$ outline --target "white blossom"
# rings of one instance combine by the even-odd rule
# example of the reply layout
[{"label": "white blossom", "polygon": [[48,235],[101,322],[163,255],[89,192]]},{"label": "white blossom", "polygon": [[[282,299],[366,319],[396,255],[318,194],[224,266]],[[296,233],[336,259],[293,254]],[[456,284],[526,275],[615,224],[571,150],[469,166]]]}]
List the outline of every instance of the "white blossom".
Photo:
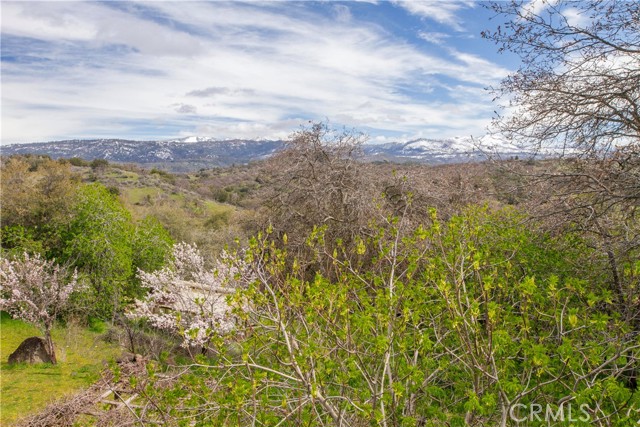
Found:
[{"label": "white blossom", "polygon": [[233,330],[235,323],[227,297],[239,287],[250,282],[253,278],[247,265],[225,252],[217,259],[212,269],[207,269],[205,261],[196,246],[184,243],[179,243],[173,246],[173,260],[169,266],[151,273],[138,270],[138,276],[143,286],[150,290],[146,300],[136,302],[135,307],[128,315],[133,318],[145,317],[156,328],[180,334],[183,339],[183,346],[206,346],[214,334],[224,334]]},{"label": "white blossom", "polygon": [[24,253],[21,259],[14,259],[0,258],[0,309],[8,312],[11,316],[43,327],[48,331],[59,313],[66,305],[71,294],[84,286],[78,282],[76,270],[69,278],[67,270],[52,261],[47,261],[38,254],[34,256]]}]

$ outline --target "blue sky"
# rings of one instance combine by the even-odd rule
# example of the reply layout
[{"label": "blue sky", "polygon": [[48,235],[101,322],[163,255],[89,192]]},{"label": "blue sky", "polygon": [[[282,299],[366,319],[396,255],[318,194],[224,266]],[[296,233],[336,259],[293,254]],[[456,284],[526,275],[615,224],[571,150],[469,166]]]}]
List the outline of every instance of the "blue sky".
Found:
[{"label": "blue sky", "polygon": [[485,88],[496,84],[519,65],[515,57],[497,54],[496,46],[480,38],[480,32],[498,25],[478,2],[470,1],[414,1],[194,2],[153,1],[149,2],[60,2],[2,1],[2,144],[78,138],[111,137],[137,139],[164,139],[195,135],[222,138],[283,138],[309,121],[328,120],[332,126],[354,128],[369,135],[371,142],[462,136],[482,136],[496,108]]}]

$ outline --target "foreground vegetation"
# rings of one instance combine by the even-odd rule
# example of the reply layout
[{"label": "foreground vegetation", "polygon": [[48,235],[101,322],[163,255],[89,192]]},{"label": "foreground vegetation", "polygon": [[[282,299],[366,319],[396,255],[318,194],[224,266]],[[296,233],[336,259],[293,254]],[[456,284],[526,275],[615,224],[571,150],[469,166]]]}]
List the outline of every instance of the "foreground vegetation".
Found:
[{"label": "foreground vegetation", "polygon": [[[564,168],[563,162],[530,163],[526,162],[440,167],[370,165],[356,162],[358,141],[319,125],[295,135],[289,151],[265,164],[227,171],[245,177],[255,173],[263,184],[247,192],[243,202],[225,207],[195,191],[218,170],[199,177],[177,176],[150,201],[131,192],[129,175],[116,165],[103,168],[104,184],[81,182],[90,170],[76,165],[71,182],[92,200],[99,200],[135,234],[149,220],[147,241],[172,229],[172,223],[139,215],[156,207],[195,209],[194,228],[208,227],[196,217],[209,206],[243,220],[238,238],[216,262],[220,248],[182,249],[182,256],[166,251],[135,255],[156,263],[139,266],[148,273],[164,267],[156,276],[139,275],[108,282],[122,298],[102,315],[136,334],[141,321],[125,320],[120,314],[138,318],[133,300],[159,303],[141,315],[170,336],[183,338],[185,345],[136,346],[133,340],[124,343],[158,362],[147,372],[128,379],[139,412],[118,413],[115,423],[160,422],[166,425],[304,424],[313,425],[513,425],[535,405],[545,405],[555,416],[570,407],[574,414],[563,425],[632,425],[640,405],[637,392],[637,364],[640,343],[633,317],[640,266],[637,248],[616,249],[612,236],[609,241],[616,263],[616,276],[611,275],[611,254],[601,250],[596,238],[577,226],[579,217],[532,217],[548,187],[527,181],[529,192],[513,191],[519,169]],[[3,249],[10,255],[47,247],[69,254],[68,240],[41,239],[55,234],[24,228],[31,239],[15,243],[15,224]],[[194,296],[188,311],[171,311],[167,301],[184,298],[174,281],[198,282],[202,293]],[[35,179],[68,164],[39,158],[10,159],[8,165],[36,163],[30,172]],[[638,226],[624,221],[624,210],[608,211],[610,237],[620,227]],[[234,290],[225,313],[206,304],[221,300],[220,289]],[[67,260],[91,286],[102,285],[83,264],[74,262]],[[93,246],[71,245],[82,253],[97,249],[102,235],[93,228]],[[71,304],[60,318],[76,313],[95,314]],[[151,173],[139,170],[137,180],[157,179]],[[543,418],[527,420],[528,425],[547,425]],[[118,186],[113,176],[127,176]],[[191,191],[179,186],[189,181]]]},{"label": "foreground vegetation", "polygon": [[72,323],[55,326],[52,332],[59,359],[56,365],[44,364],[28,365],[24,364],[10,365],[7,362],[8,355],[26,338],[39,335],[39,329],[29,324],[11,318],[3,311],[0,315],[0,327],[2,332],[0,338],[0,355],[2,375],[1,385],[2,407],[0,412],[2,424],[9,426],[20,418],[43,409],[47,404],[78,392],[97,381],[107,362],[113,361],[123,350],[117,345],[107,343],[101,338],[105,332],[105,326],[100,322],[95,322],[92,329]]}]

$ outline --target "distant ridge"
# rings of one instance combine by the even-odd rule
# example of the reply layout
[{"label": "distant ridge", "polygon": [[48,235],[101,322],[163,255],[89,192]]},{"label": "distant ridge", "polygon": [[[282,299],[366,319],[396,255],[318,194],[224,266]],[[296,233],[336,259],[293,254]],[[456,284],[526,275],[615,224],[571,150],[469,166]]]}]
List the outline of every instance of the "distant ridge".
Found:
[{"label": "distant ridge", "polygon": [[17,154],[39,154],[48,155],[55,159],[77,157],[87,160],[102,159],[118,163],[132,163],[147,167],[160,166],[171,171],[190,171],[205,168],[221,167],[246,163],[267,158],[283,148],[284,143],[280,141],[216,140],[211,138],[205,139],[186,138],[182,140],[156,141],[138,141],[119,139],[104,139],[70,140],[25,144],[15,144],[0,147],[2,156]]},{"label": "distant ridge", "polygon": [[[188,137],[178,139],[159,141],[139,141],[120,139],[101,139],[69,140],[0,146],[0,153],[4,156],[19,154],[38,154],[47,155],[55,159],[77,157],[87,160],[102,159],[118,163],[133,163],[145,167],[158,167],[177,172],[195,171],[204,168],[223,167],[266,159],[284,148],[285,142],[278,140],[244,140],[240,139],[222,140],[206,137]],[[432,164],[477,161],[486,159],[486,155],[467,138],[437,139],[421,139],[405,142],[396,142],[381,144],[364,144],[363,149],[365,160],[374,161],[427,163]],[[504,157],[526,156],[527,153],[510,146],[501,146],[496,149],[496,153]]]}]

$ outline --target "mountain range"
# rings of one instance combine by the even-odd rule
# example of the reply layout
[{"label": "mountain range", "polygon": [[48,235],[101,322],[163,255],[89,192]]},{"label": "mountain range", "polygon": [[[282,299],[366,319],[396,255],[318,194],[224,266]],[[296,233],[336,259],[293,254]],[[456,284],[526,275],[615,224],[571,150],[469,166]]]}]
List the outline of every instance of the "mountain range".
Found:
[{"label": "mountain range", "polygon": [[[188,137],[179,139],[155,141],[139,141],[119,139],[103,139],[69,140],[0,146],[0,154],[7,156],[18,154],[40,154],[47,155],[55,159],[78,157],[85,160],[102,159],[118,163],[133,163],[145,167],[161,167],[172,172],[184,172],[236,164],[243,164],[268,158],[285,147],[285,142],[278,140],[218,140],[214,138]],[[454,138],[450,139],[419,139],[406,142],[395,142],[380,144],[364,144],[362,148],[365,161],[409,162],[434,164],[479,161],[486,159],[488,152],[504,157],[526,157],[527,153],[515,146],[504,144],[489,146],[482,144],[485,149],[480,149],[474,141],[468,138]]]}]

